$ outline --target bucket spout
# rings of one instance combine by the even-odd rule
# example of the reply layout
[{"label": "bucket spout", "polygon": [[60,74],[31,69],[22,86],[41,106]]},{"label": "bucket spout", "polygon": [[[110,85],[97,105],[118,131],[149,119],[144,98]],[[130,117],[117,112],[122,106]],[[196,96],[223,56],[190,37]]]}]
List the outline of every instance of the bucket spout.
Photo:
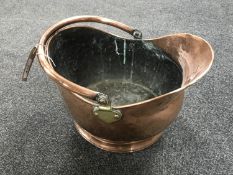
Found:
[{"label": "bucket spout", "polygon": [[182,66],[181,67],[183,72],[183,80],[182,87],[187,87],[193,84],[194,83],[206,74],[210,68],[213,62],[214,57],[214,53],[212,48],[208,42],[201,38],[197,36],[189,34],[183,33],[180,34],[177,34],[165,36],[154,40],[154,44],[161,48],[166,52],[172,56],[177,63]]}]

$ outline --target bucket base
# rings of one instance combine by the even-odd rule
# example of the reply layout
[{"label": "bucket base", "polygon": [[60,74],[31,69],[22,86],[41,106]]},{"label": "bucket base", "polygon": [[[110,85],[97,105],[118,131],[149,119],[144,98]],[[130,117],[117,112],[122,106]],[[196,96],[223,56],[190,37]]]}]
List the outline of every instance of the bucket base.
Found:
[{"label": "bucket base", "polygon": [[85,140],[86,140],[97,147],[106,151],[121,153],[133,152],[142,150],[148,147],[159,140],[159,139],[162,135],[162,132],[161,132],[154,136],[144,140],[136,141],[124,142],[126,141],[113,141],[100,138],[93,135],[84,129],[82,128],[75,122],[75,127],[77,130]]}]

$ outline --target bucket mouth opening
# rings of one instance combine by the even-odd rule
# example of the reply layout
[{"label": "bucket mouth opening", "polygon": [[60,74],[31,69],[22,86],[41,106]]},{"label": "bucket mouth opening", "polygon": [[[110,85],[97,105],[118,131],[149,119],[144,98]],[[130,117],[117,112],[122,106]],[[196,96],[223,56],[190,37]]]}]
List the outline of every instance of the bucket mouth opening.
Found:
[{"label": "bucket mouth opening", "polygon": [[[172,61],[174,61],[177,66],[181,68],[183,78],[180,87],[159,96],[154,97],[147,100],[142,101],[125,105],[118,105],[113,107],[118,109],[122,108],[131,107],[143,104],[173,96],[183,91],[188,87],[196,82],[206,74],[210,69],[213,63],[214,57],[214,52],[210,44],[204,39],[198,36],[192,34],[186,33],[175,33],[167,35],[150,39],[142,39],[146,42],[152,43],[165,51],[168,55],[172,55]],[[48,57],[48,46],[52,38],[58,33],[63,30],[69,29],[80,22],[95,22],[110,25],[118,28],[131,34],[134,30],[134,29],[122,23],[105,18],[96,16],[77,16],[65,19],[55,24],[45,31],[40,40],[37,49],[37,56],[42,67],[47,74],[52,79],[63,88],[71,92],[79,98],[91,105],[96,105],[96,101],[90,100],[95,98],[98,92],[92,90],[78,84],[68,79],[55,70],[53,65]],[[124,40],[125,38],[120,37],[116,35],[111,34],[104,31],[95,29],[95,30],[112,35],[114,37]]]},{"label": "bucket mouth opening", "polygon": [[182,82],[183,78],[181,66],[168,54],[160,48],[151,40],[136,40],[123,38],[94,28],[89,26],[67,26],[56,31],[55,34],[50,36],[46,43],[45,52],[50,59],[47,60],[54,71],[67,80],[87,91],[96,93],[100,92],[109,96],[113,106],[119,106],[132,105],[153,99],[170,93],[182,87]]}]

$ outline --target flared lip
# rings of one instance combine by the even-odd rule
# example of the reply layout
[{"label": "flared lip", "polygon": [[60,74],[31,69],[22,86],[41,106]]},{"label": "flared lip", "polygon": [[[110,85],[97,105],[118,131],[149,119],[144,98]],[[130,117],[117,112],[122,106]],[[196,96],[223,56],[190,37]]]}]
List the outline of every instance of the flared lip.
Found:
[{"label": "flared lip", "polygon": [[[89,89],[85,87],[79,85],[69,80],[57,73],[49,62],[46,58],[45,46],[48,46],[48,39],[62,29],[67,29],[75,26],[71,25],[74,20],[81,20],[81,22],[85,22],[85,19],[93,18],[94,19],[98,19],[97,23],[98,22],[104,23],[109,22],[117,23],[117,25],[121,25],[129,30],[133,30],[132,28],[122,23],[105,18],[97,16],[74,16],[76,17],[67,18],[55,24],[46,30],[39,41],[37,54],[40,64],[44,70],[49,76],[51,78],[57,82],[65,88],[71,91],[75,95],[84,101],[92,105],[98,105],[93,101],[87,98],[93,98],[98,92]],[[187,84],[182,83],[181,87],[169,92],[153,98],[146,100],[130,104],[125,105],[113,106],[114,108],[118,109],[131,107],[143,104],[166,97],[170,95],[173,95],[184,90],[196,82],[204,76],[210,69],[213,63],[214,57],[214,52],[210,44],[204,39],[198,36],[192,34],[186,33],[174,33],[172,34],[166,35],[158,37],[147,39],[141,39],[144,41],[150,41],[159,40],[167,37],[176,36],[182,36],[189,35],[193,37],[198,40],[204,41],[208,46],[211,52],[211,60],[206,69],[196,77],[192,81]],[[122,39],[127,39],[112,33],[89,26],[87,27],[92,28]],[[77,26],[80,27],[85,27],[83,26]]]}]

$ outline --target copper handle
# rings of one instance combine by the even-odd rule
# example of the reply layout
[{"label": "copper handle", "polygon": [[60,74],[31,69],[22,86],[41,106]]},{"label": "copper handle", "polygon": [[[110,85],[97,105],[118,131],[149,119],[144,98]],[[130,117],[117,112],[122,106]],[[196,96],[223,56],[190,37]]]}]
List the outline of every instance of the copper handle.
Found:
[{"label": "copper handle", "polygon": [[[46,40],[55,32],[59,29],[63,27],[68,25],[77,23],[82,22],[93,22],[100,23],[112,26],[122,30],[128,33],[134,37],[134,39],[142,39],[142,35],[141,31],[138,30],[124,24],[120,22],[116,21],[110,19],[97,16],[83,16],[81,17],[73,17],[68,20],[67,19],[63,20],[57,24],[56,23],[56,27],[52,26],[53,30],[52,29],[49,36]],[[31,51],[28,58],[23,72],[22,79],[23,81],[27,81],[27,76],[28,78],[29,72],[31,67],[37,52],[37,46],[35,46]]]},{"label": "copper handle", "polygon": [[[134,28],[120,22],[112,20],[107,18],[96,16],[82,16],[80,17],[73,17],[66,19],[63,20],[56,24],[56,27],[52,26],[51,28],[52,28],[55,30],[51,32],[56,32],[56,30],[66,26],[72,24],[83,22],[92,22],[99,23],[107,25],[114,27],[115,27],[124,31],[128,33],[134,37],[134,39],[142,39],[142,32],[137,29]],[[52,35],[51,33],[50,37]]]}]

